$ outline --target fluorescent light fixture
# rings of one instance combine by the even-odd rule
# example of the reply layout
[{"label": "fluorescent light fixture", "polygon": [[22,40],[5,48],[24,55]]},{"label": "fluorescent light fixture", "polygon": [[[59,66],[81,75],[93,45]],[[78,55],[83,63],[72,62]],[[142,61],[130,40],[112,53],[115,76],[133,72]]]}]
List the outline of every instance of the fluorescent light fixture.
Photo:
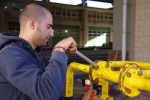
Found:
[{"label": "fluorescent light fixture", "polygon": [[81,0],[73,0],[75,1],[69,0],[50,0],[50,2],[57,3],[66,4],[73,5],[77,5],[82,3]]},{"label": "fluorescent light fixture", "polygon": [[43,1],[41,0],[33,0],[36,1]]},{"label": "fluorescent light fixture", "polygon": [[111,3],[100,2],[92,1],[86,1],[88,7],[101,8],[105,9],[112,8],[113,7]]}]

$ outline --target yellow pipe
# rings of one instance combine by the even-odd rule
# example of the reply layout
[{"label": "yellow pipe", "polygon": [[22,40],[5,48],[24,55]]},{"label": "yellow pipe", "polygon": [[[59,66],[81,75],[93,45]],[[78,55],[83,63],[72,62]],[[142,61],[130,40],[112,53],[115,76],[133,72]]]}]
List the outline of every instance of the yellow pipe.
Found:
[{"label": "yellow pipe", "polygon": [[74,77],[73,79],[74,74],[74,70],[80,71],[85,73],[89,73],[89,69],[90,67],[91,66],[82,64],[74,62],[72,63],[68,66],[66,77],[66,97],[70,97],[73,96],[73,87]]},{"label": "yellow pipe", "polygon": [[88,73],[89,71],[90,65],[81,64],[79,63],[74,62],[70,64],[68,68],[74,70],[80,71],[84,73]]},{"label": "yellow pipe", "polygon": [[100,61],[96,64],[101,67],[98,69],[100,70],[93,69],[92,71],[92,75],[91,75],[93,80],[95,84],[98,82],[98,85],[102,85],[102,93],[98,99],[96,100],[107,100],[105,99],[113,100],[113,97],[109,96],[108,89],[109,84],[108,80],[110,80],[117,83],[118,81],[119,76],[119,72],[117,72],[111,71],[111,68],[110,67],[106,67],[106,62],[104,61]]},{"label": "yellow pipe", "polygon": [[139,95],[141,91],[138,90],[141,90],[150,91],[150,81],[149,79],[145,79],[143,75],[142,76],[142,72],[141,68],[137,67],[136,64],[127,64],[119,71],[121,71],[120,78],[118,82],[120,89],[125,95],[132,97]]},{"label": "yellow pipe", "polygon": [[141,68],[146,69],[150,69],[150,63],[139,62],[131,61],[109,61],[107,64],[107,66],[112,67],[121,67],[128,63],[129,64],[135,64],[139,66]]},{"label": "yellow pipe", "polygon": [[[147,91],[150,91],[150,80],[144,78],[150,78],[150,71],[148,70],[141,70],[141,68],[146,69],[150,69],[150,63],[146,63],[130,61],[112,61],[108,62],[104,61],[100,61],[96,64],[101,67],[97,70],[93,68],[91,72],[90,65],[86,65],[74,62],[69,65],[67,70],[66,81],[66,97],[70,97],[73,96],[73,89],[74,77],[73,79],[74,74],[74,70],[80,71],[81,72],[86,73],[90,75],[92,79],[90,80],[94,81],[96,80],[100,81],[97,83],[100,85],[102,85],[102,94],[100,98],[97,100],[101,100],[103,98],[111,98],[108,94],[108,81],[111,81],[119,84],[120,86],[121,91],[125,94],[132,97],[137,95],[141,92],[137,90],[139,89]],[[111,67],[121,67],[121,70],[119,71],[112,71]]]},{"label": "yellow pipe", "polygon": [[118,83],[119,76],[120,72],[115,72],[105,69],[103,69],[98,72],[100,78],[102,78],[113,82]]},{"label": "yellow pipe", "polygon": [[[116,82],[114,83],[118,83],[119,76],[120,72],[118,71],[112,71],[110,67],[106,67],[106,62],[105,61],[101,61],[96,64],[99,66],[100,66],[100,70],[94,70],[93,74],[94,73],[98,73],[98,77],[111,81]],[[94,77],[94,76],[93,75],[93,77]]]},{"label": "yellow pipe", "polygon": [[142,70],[143,77],[146,78],[150,78],[150,70]]},{"label": "yellow pipe", "polygon": [[150,80],[148,79],[140,78],[136,77],[134,78],[130,78],[129,83],[130,83],[132,87],[137,88],[141,90],[150,91]]}]

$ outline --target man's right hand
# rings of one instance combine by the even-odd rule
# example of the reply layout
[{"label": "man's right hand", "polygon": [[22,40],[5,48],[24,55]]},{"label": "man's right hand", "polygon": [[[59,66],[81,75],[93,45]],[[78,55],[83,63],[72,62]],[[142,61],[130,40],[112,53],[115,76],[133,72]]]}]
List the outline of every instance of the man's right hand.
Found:
[{"label": "man's right hand", "polygon": [[76,45],[77,45],[75,41],[72,37],[67,37],[69,38],[66,38],[62,40],[55,45],[55,47],[59,47],[60,46],[64,48],[65,50],[65,51],[61,48],[55,48],[54,50],[60,51],[63,52],[68,52],[74,54],[75,53],[77,49]]}]

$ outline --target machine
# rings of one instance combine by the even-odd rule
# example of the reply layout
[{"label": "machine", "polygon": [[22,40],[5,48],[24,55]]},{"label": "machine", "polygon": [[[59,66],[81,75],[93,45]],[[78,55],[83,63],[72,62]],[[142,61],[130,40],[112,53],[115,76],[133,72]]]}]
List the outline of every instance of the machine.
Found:
[{"label": "machine", "polygon": [[79,52],[78,51],[75,53],[84,59],[92,65],[81,64],[76,62],[72,62],[68,67],[66,77],[66,97],[70,97],[73,96],[73,86],[74,78],[73,78],[75,69],[77,71],[79,71],[85,73],[87,73],[91,82],[96,85],[101,85],[102,87],[102,91],[101,95],[96,99],[99,100],[114,100],[114,98],[110,96],[109,95],[108,91],[109,85],[109,81],[111,81],[117,83],[119,87],[121,92],[126,95],[130,97],[134,97],[140,94],[142,89],[143,90],[146,91],[150,91],[150,79],[149,81],[150,75],[150,63],[139,62],[131,61],[107,61],[109,62],[103,61],[96,61],[94,62],[89,59]]}]

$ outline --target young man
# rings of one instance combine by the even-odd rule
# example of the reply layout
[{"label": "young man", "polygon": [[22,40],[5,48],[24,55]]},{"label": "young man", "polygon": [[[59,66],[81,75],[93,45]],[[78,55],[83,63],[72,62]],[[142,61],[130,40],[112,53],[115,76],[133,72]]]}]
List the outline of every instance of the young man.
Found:
[{"label": "young man", "polygon": [[[66,73],[67,65],[67,56],[65,52],[75,53],[76,49],[76,43],[72,37],[71,37],[64,39],[56,44],[54,49],[53,50],[51,57],[47,66],[43,63],[38,55],[39,55],[41,48],[39,47],[45,46],[47,41],[54,36],[52,29],[53,22],[52,21],[52,16],[50,12],[48,10],[41,6],[36,4],[28,4],[20,14],[19,19],[20,26],[20,30],[19,37],[18,36],[14,36],[13,37],[11,33],[1,33],[0,36],[0,100],[56,100],[61,99],[63,98],[59,97],[65,82]],[[95,94],[92,94],[92,89],[89,89],[89,90],[86,95],[86,97],[84,96],[82,100],[92,100],[96,99]]]}]

